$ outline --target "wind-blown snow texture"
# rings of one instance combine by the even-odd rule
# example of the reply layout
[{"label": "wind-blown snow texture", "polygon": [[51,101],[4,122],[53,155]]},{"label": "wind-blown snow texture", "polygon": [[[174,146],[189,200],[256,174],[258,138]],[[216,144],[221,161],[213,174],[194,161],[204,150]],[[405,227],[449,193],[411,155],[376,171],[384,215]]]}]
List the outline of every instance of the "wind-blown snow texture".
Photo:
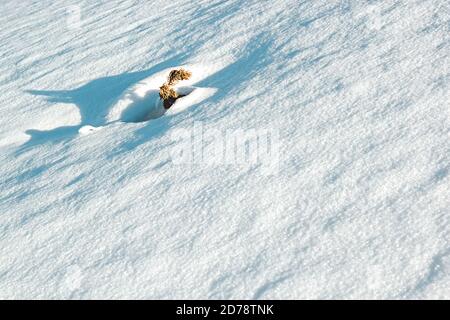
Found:
[{"label": "wind-blown snow texture", "polygon": [[[1,0],[0,26],[0,298],[391,298],[450,298],[450,107],[450,2],[437,0],[352,1],[348,0],[262,0],[85,1],[77,7],[78,1],[27,1]],[[205,130],[276,128],[279,134],[279,171],[272,175],[262,174],[258,167],[191,165],[174,165],[171,156],[174,130],[190,127],[200,121]],[[127,122],[145,120],[137,88],[164,75],[167,69],[179,66],[192,67],[200,78],[191,85],[202,93],[178,110],[151,121]],[[147,84],[149,98],[144,101],[155,103],[154,88]],[[131,119],[119,112],[124,105]]]}]

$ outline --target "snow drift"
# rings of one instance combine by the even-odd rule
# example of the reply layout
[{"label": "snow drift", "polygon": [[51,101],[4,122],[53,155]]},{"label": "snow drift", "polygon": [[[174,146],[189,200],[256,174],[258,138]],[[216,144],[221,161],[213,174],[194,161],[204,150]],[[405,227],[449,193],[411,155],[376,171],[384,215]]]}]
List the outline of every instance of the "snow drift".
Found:
[{"label": "snow drift", "polygon": [[[0,5],[0,69],[0,298],[190,298],[276,299],[281,298],[392,298],[397,299],[450,298],[450,174],[450,32],[449,3],[437,0],[352,1],[348,0],[291,1],[230,0],[122,1],[21,1],[3,0]],[[249,165],[207,162],[213,141],[227,141],[226,131],[256,132],[269,127],[279,138],[278,171],[264,175],[258,162]],[[180,66],[191,68],[195,79],[185,85],[190,92],[163,115],[147,116],[157,101],[155,90],[170,69]],[[180,147],[179,130],[200,141],[203,150],[188,163],[173,163],[173,149]],[[202,127],[201,136],[193,128]]]}]

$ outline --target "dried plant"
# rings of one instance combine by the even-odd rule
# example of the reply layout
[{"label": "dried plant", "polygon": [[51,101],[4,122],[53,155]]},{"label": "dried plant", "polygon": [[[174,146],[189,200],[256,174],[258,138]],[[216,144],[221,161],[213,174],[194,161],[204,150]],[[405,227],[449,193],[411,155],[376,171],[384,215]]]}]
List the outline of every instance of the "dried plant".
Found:
[{"label": "dried plant", "polygon": [[173,70],[170,72],[166,83],[161,86],[159,92],[160,99],[164,100],[163,101],[164,108],[168,109],[172,106],[176,99],[182,97],[174,90],[173,86],[179,82],[183,80],[187,80],[191,77],[192,73],[182,68],[177,70]]},{"label": "dried plant", "polygon": [[170,98],[174,98],[174,99],[178,98],[178,94],[171,86],[166,83],[160,87],[159,95],[162,100],[166,100]]},{"label": "dried plant", "polygon": [[181,68],[177,70],[172,70],[169,75],[167,84],[168,83],[171,87],[172,86],[183,80],[187,80],[191,77],[192,73],[182,68]]}]

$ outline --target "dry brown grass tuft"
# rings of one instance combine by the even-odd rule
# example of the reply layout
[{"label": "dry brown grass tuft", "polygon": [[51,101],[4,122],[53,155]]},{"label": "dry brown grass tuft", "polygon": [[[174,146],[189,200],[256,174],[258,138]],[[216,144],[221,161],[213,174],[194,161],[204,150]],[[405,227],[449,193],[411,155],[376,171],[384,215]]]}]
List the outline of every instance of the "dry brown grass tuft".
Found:
[{"label": "dry brown grass tuft", "polygon": [[166,109],[169,109],[171,105],[175,102],[177,98],[181,97],[172,87],[180,81],[187,80],[191,77],[192,73],[182,68],[176,70],[172,70],[169,75],[166,83],[161,86],[159,92],[160,99],[162,99]]},{"label": "dry brown grass tuft", "polygon": [[166,83],[160,87],[159,95],[161,99],[166,100],[170,98],[174,98],[174,99],[178,98],[178,93],[168,84]]},{"label": "dry brown grass tuft", "polygon": [[172,70],[169,75],[167,84],[168,83],[171,86],[176,84],[180,81],[184,80],[188,80],[191,77],[192,73],[182,68],[181,68],[177,70]]}]

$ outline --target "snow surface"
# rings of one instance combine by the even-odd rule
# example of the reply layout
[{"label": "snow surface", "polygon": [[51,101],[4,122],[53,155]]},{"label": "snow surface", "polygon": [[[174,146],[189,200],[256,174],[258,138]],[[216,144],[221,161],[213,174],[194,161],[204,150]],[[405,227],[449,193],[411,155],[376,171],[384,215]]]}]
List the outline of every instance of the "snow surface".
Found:
[{"label": "snow surface", "polygon": [[[1,0],[0,26],[0,298],[169,298],[312,299],[317,298],[450,299],[450,7],[448,0],[388,0],[384,1],[320,0],[251,0],[63,1]],[[201,161],[175,165],[173,155],[180,129],[190,130],[197,122],[206,131],[245,130],[271,128],[278,133],[278,170],[263,174],[260,163],[252,166],[227,164],[209,165]],[[165,114],[149,115],[158,105],[155,93],[159,81],[177,65],[192,69],[195,79],[183,86],[191,94],[181,99]]]}]

